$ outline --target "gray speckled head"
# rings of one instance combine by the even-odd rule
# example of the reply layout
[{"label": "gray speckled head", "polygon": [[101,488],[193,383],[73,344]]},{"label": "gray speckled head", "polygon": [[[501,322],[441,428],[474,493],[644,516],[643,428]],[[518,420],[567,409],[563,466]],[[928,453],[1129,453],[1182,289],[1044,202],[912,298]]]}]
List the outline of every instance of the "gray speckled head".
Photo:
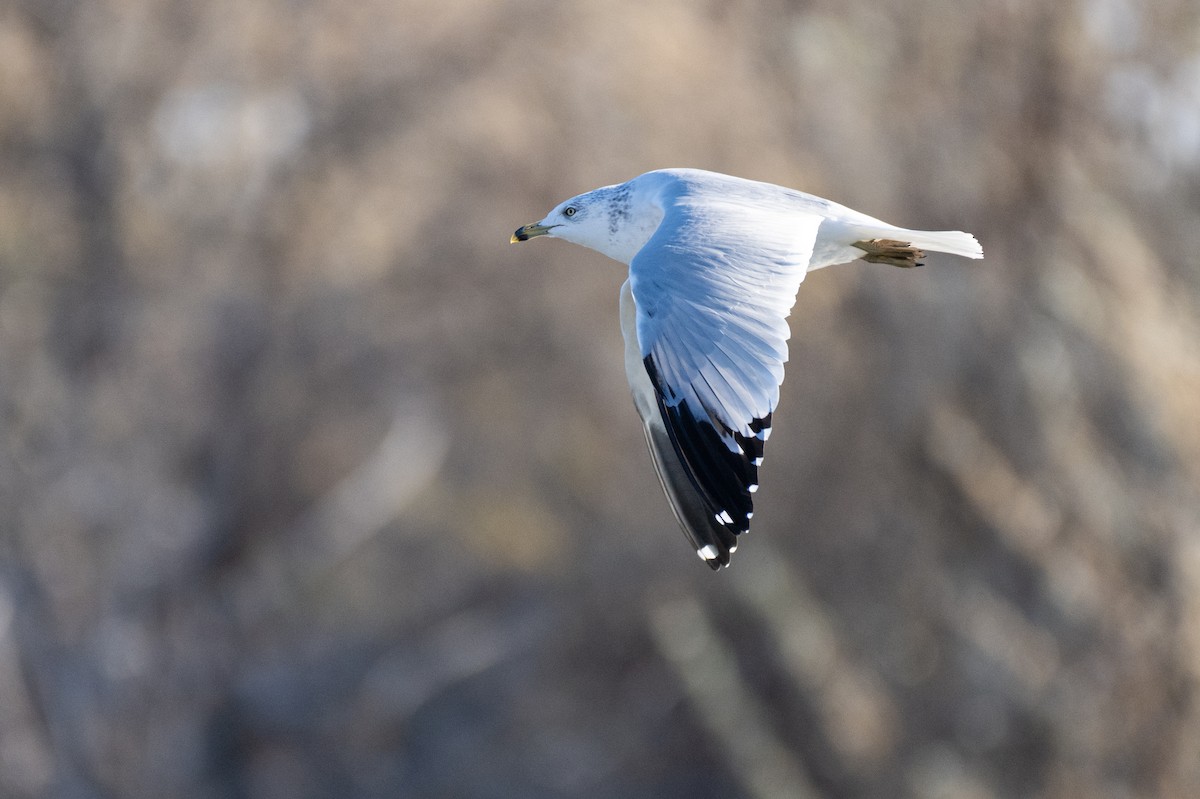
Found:
[{"label": "gray speckled head", "polygon": [[519,229],[512,237],[515,242],[541,235],[567,240],[598,251],[627,265],[650,237],[664,216],[656,191],[650,191],[636,180],[604,187],[574,197],[561,203],[539,222]]},{"label": "gray speckled head", "polygon": [[606,198],[609,210],[609,232],[615,236],[622,226],[629,221],[631,213],[630,208],[630,200],[631,190],[628,184],[620,184],[607,190],[611,194]]}]

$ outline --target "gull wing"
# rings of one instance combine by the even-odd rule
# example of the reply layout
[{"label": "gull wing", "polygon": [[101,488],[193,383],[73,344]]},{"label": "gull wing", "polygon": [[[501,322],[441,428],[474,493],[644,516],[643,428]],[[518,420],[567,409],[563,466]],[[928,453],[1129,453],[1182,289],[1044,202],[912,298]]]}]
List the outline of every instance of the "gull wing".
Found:
[{"label": "gull wing", "polygon": [[[629,286],[636,311],[636,338],[644,372],[653,393],[653,409],[638,404],[637,377],[626,363],[655,463],[677,517],[701,555],[713,568],[728,564],[736,535],[748,530],[763,452],[783,376],[790,331],[786,321],[809,264],[822,216],[798,208],[783,193],[776,198],[696,191],[687,187],[664,199],[664,217],[657,230],[631,261]],[[658,423],[652,425],[647,413],[657,411]]]}]

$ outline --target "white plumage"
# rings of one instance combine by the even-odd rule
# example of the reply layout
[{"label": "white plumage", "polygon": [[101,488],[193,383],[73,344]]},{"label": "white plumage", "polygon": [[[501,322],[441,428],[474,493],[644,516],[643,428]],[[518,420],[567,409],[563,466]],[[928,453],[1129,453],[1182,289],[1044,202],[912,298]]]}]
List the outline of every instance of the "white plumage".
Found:
[{"label": "white plumage", "polygon": [[787,360],[788,316],[807,271],[859,259],[901,266],[919,266],[924,249],[981,259],[983,251],[972,235],[956,231],[933,232],[903,229],[829,201],[791,189],[700,170],[670,169],[646,173],[625,183],[597,189],[561,203],[541,221],[516,230],[513,242],[547,234],[592,248],[629,266],[629,278],[621,289],[621,318],[627,375],[654,464],[677,519],[701,558],[714,568],[727,565],[738,535],[748,530],[762,457]]}]

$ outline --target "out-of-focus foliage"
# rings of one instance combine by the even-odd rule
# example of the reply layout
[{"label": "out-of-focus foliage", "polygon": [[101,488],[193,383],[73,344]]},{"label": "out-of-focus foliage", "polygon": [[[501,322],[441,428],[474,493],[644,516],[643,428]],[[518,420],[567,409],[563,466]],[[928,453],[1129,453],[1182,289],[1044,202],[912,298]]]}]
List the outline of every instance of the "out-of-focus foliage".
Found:
[{"label": "out-of-focus foliage", "polygon": [[[612,796],[1189,797],[1200,795],[1200,11],[1194,0],[686,2],[638,2],[13,0],[0,8],[0,789],[4,797]],[[561,242],[508,246],[508,233],[572,194],[662,166],[704,167],[803,188],[906,226],[972,230],[988,254],[982,263],[937,257],[915,273],[859,264],[812,274],[794,311],[792,355],[752,532],[730,570],[714,575],[686,547],[655,481],[623,378],[616,306],[621,267]]]}]

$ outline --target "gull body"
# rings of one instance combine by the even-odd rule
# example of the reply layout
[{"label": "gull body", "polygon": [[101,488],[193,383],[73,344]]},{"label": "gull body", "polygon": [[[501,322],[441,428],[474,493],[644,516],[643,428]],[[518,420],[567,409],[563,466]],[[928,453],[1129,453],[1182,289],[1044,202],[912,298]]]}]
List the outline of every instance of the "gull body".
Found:
[{"label": "gull body", "polygon": [[901,228],[825,199],[780,186],[695,169],[663,169],[579,195],[559,204],[543,220],[520,228],[511,236],[514,243],[540,236],[560,238],[595,250],[629,267],[629,277],[621,287],[620,316],[625,345],[625,369],[655,468],[678,522],[700,557],[714,569],[728,565],[739,535],[749,529],[760,466],[787,359],[788,317],[801,282],[809,271],[859,259],[902,267],[919,266],[925,250],[981,259],[983,251],[972,235],[958,231],[924,231]]}]

